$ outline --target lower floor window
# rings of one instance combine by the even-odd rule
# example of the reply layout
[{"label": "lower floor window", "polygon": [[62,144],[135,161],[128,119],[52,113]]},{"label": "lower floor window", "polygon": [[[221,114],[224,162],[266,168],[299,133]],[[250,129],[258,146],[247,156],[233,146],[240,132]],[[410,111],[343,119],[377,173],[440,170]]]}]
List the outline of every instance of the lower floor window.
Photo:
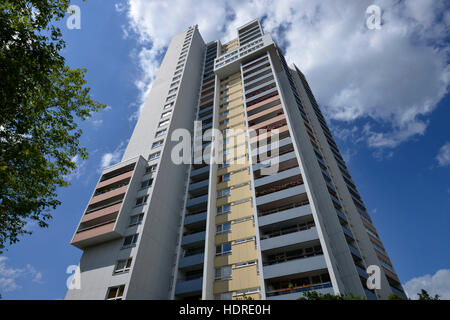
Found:
[{"label": "lower floor window", "polygon": [[124,293],[125,285],[120,285],[122,286],[111,287],[108,289],[107,300],[122,300],[123,295]]}]

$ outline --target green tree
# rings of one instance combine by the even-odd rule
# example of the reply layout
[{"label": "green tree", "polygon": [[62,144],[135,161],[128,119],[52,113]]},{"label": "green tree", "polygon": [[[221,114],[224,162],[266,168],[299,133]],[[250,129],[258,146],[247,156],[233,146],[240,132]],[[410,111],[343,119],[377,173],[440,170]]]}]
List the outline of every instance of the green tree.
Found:
[{"label": "green tree", "polygon": [[405,298],[399,295],[392,293],[388,295],[388,300],[406,300]]},{"label": "green tree", "polygon": [[92,114],[105,106],[91,99],[90,88],[86,86],[85,69],[69,69],[60,53],[65,46],[61,30],[55,25],[65,17],[69,4],[68,0],[1,0],[0,5],[0,178],[0,254],[9,241],[10,245],[18,241],[20,235],[32,233],[23,228],[31,220],[36,221],[40,227],[47,227],[51,216],[50,212],[60,204],[56,195],[57,188],[70,185],[65,177],[77,167],[73,159],[77,155],[84,160],[87,156],[86,148],[80,146],[79,139],[82,133],[77,122],[85,120]]},{"label": "green tree", "polygon": [[419,297],[418,300],[440,300],[439,297],[439,295],[434,295],[434,297],[430,296],[428,292],[425,290],[423,289],[422,288],[420,293],[417,293],[418,297]]},{"label": "green tree", "polygon": [[303,297],[298,298],[298,300],[365,300],[365,299],[358,296],[356,296],[351,293],[345,294],[347,295],[338,294],[336,295],[328,293],[325,294],[319,293],[315,291],[308,291],[303,293]]}]

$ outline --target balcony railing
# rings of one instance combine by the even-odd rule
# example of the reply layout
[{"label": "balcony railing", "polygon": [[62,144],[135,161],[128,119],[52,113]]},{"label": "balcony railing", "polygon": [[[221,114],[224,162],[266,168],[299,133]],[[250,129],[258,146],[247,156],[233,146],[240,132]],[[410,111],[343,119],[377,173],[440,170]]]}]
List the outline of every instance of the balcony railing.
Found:
[{"label": "balcony railing", "polygon": [[283,206],[277,207],[277,208],[265,211],[260,211],[258,215],[259,216],[263,216],[283,211],[294,208],[306,205],[309,205],[309,200],[305,200],[305,201],[298,202],[290,204]]},{"label": "balcony railing", "polygon": [[324,283],[312,285],[312,284],[300,286],[293,287],[289,288],[289,287],[270,291],[266,293],[267,298],[268,297],[275,296],[288,294],[301,292],[318,290],[321,289],[328,288],[332,287],[331,281],[327,283]]}]

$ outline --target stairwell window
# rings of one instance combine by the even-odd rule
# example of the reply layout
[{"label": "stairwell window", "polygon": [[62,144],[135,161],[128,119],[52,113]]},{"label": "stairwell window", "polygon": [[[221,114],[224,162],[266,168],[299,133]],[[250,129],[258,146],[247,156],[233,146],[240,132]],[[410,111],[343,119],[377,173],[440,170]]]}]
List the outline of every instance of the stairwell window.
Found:
[{"label": "stairwell window", "polygon": [[228,280],[232,279],[232,267],[230,266],[224,266],[226,267],[216,268],[215,271],[215,280]]},{"label": "stairwell window", "polygon": [[153,164],[155,165],[148,166],[145,171],[145,174],[151,173],[156,171],[157,165],[158,164]]},{"label": "stairwell window", "polygon": [[170,111],[167,111],[163,113],[162,112],[161,118],[167,117],[171,115],[172,114],[172,110],[168,110]]},{"label": "stairwell window", "polygon": [[149,179],[144,181],[141,183],[141,188],[143,189],[151,186],[153,182],[153,179]]},{"label": "stairwell window", "polygon": [[166,119],[168,120],[161,121],[158,126],[158,127],[162,127],[169,124],[170,120],[171,119]]},{"label": "stairwell window", "polygon": [[233,253],[232,252],[231,242],[227,242],[216,246],[216,256],[220,256],[225,255]]},{"label": "stairwell window", "polygon": [[120,286],[111,287],[108,289],[107,298],[105,299],[110,300],[122,300],[123,295],[124,293],[125,285],[122,285]]},{"label": "stairwell window", "polygon": [[155,135],[155,138],[159,137],[165,134],[167,130],[168,129],[162,129],[164,130],[157,131]]},{"label": "stairwell window", "polygon": [[125,237],[124,242],[122,248],[123,249],[132,247],[136,246],[136,245],[138,238],[138,234],[133,234],[135,235],[132,235]]},{"label": "stairwell window", "polygon": [[149,156],[149,160],[153,160],[159,158],[161,153],[162,152],[157,151],[159,152],[154,153]]},{"label": "stairwell window", "polygon": [[230,204],[227,204],[217,207],[217,215],[229,213],[231,210],[231,206]]},{"label": "stairwell window", "polygon": [[129,227],[141,224],[142,221],[144,216],[144,213],[139,213],[141,214],[134,215],[130,217],[130,222]]},{"label": "stairwell window", "polygon": [[130,270],[132,261],[132,260],[131,256],[130,258],[117,261],[116,266],[114,272],[114,274],[117,274],[127,272]]},{"label": "stairwell window", "polygon": [[163,145],[164,140],[160,140],[158,141],[157,141],[153,143],[151,148],[153,149],[158,147],[162,145]]},{"label": "stairwell window", "polygon": [[225,188],[227,189],[218,190],[217,193],[217,198],[225,197],[230,195],[230,188]]},{"label": "stairwell window", "polygon": [[231,222],[229,222],[219,225],[216,226],[216,234],[228,233],[231,232]]},{"label": "stairwell window", "polygon": [[226,182],[224,181],[229,181],[230,179],[230,174],[228,173],[223,175],[218,176],[218,180],[217,183]]},{"label": "stairwell window", "polygon": [[145,196],[136,198],[136,206],[142,205],[146,203],[148,199],[148,195]]}]

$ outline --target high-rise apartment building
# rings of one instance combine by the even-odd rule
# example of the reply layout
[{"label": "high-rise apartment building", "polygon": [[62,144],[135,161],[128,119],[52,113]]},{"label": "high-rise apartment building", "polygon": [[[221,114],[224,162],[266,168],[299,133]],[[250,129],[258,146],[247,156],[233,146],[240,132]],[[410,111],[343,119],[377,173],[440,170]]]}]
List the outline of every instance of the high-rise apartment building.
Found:
[{"label": "high-rise apartment building", "polygon": [[[405,296],[402,286],[303,73],[294,65],[288,67],[280,49],[269,34],[264,32],[258,19],[238,28],[236,39],[224,44],[219,41],[204,43],[196,25],[172,39],[121,162],[103,170],[71,243],[84,251],[80,263],[80,288],[68,290],[66,299],[236,299],[247,297],[258,299],[297,299],[310,289],[323,293],[349,293],[369,299],[386,299],[390,292]],[[380,266],[380,289],[368,290],[367,285],[367,266]],[[192,146],[192,152],[179,149],[182,137]],[[176,162],[177,154],[192,161]]]}]

